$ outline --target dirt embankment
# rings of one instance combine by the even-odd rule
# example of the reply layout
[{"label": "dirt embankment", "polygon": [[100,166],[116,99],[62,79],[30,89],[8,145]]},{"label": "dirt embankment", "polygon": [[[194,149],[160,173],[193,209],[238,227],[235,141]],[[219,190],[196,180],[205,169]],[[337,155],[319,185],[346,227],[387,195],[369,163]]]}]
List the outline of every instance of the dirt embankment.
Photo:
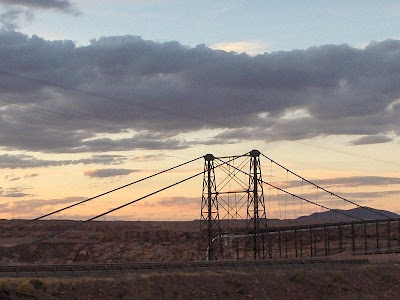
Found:
[{"label": "dirt embankment", "polygon": [[0,279],[0,299],[148,299],[350,299],[400,299],[400,267],[396,265],[366,265],[364,266],[347,266],[324,269],[316,267],[287,269],[259,269],[245,272],[231,271],[192,273],[153,274],[103,279],[88,278],[82,279]]},{"label": "dirt embankment", "polygon": [[[205,256],[204,244],[207,247],[207,240],[200,239],[199,222],[120,222],[116,221],[108,222],[92,222],[81,225],[78,221],[40,221],[27,223],[21,220],[0,220],[0,265],[31,264],[59,264],[145,262],[169,262],[198,260]],[[338,254],[339,246],[337,229],[329,235],[331,250],[329,254],[344,259],[355,258],[351,253],[351,240],[350,227],[347,231],[343,230],[343,253]],[[287,238],[288,252],[288,257],[295,258],[295,233],[282,235],[283,241],[280,249],[277,235],[271,237],[273,258],[285,257],[285,247]],[[313,242],[318,241],[312,249],[312,253],[320,256],[325,254],[326,241],[322,231],[314,233]],[[367,258],[374,262],[383,261],[400,262],[400,252],[386,255],[359,257],[360,258]],[[305,258],[310,255],[310,239],[303,235],[303,253]],[[361,233],[356,240],[357,249],[363,249],[365,241]],[[369,247],[374,247],[377,239],[371,234],[368,238]],[[393,246],[398,247],[398,237],[394,236],[391,242]],[[234,244],[232,244],[231,258],[236,259]],[[381,236],[381,247],[385,247],[386,240]],[[200,246],[201,241],[206,242]],[[355,232],[360,233],[360,228]],[[239,222],[237,225],[244,225]],[[38,240],[41,242],[32,243]]]},{"label": "dirt embankment", "polygon": [[[48,264],[91,263],[133,262],[148,261],[181,261],[196,260],[198,256],[198,242],[199,231],[198,222],[94,222],[77,227],[78,222],[70,221],[41,221],[28,224],[24,226],[19,226],[23,221],[1,221],[0,242],[0,264],[4,265],[25,263]],[[30,243],[46,237],[51,237],[36,243]]]}]

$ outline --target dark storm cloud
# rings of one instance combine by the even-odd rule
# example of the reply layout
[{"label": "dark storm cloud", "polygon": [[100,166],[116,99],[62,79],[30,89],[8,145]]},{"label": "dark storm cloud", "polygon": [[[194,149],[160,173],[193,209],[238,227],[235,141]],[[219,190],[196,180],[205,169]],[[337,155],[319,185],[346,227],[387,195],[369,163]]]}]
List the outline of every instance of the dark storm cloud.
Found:
[{"label": "dark storm cloud", "polygon": [[354,140],[349,143],[351,145],[362,145],[371,144],[386,143],[392,141],[393,139],[383,135],[373,135],[371,136],[367,136]]},{"label": "dark storm cloud", "polygon": [[124,169],[96,169],[92,170],[85,170],[83,174],[92,178],[104,178],[111,177],[128,175],[134,172],[140,172],[140,170]]},{"label": "dark storm cloud", "polygon": [[[130,36],[101,38],[79,48],[72,41],[46,41],[36,36],[30,37],[14,32],[0,32],[0,142],[3,148],[57,153],[74,152],[121,151],[139,149],[182,149],[198,143],[213,144],[259,139],[268,141],[287,140],[298,140],[327,135],[363,135],[365,143],[376,142],[376,136],[384,137],[387,132],[400,133],[400,122],[397,105],[400,93],[400,41],[392,40],[372,43],[362,50],[345,45],[326,45],[307,49],[269,53],[253,57],[209,49],[202,44],[194,48],[184,46],[177,42],[157,43]],[[223,129],[222,133],[210,139],[182,140],[178,134],[213,128]],[[102,133],[124,133],[123,137],[101,137]]]},{"label": "dark storm cloud", "polygon": [[[44,167],[61,166],[78,164],[82,164],[86,165],[91,164],[116,165],[121,164],[128,158],[122,156],[116,155],[94,155],[89,158],[74,160],[48,160],[38,159],[33,156],[29,155],[22,154],[14,155],[8,154],[0,155],[0,169],[20,169],[37,168]],[[34,177],[38,176],[38,174],[31,174],[24,177]]]}]

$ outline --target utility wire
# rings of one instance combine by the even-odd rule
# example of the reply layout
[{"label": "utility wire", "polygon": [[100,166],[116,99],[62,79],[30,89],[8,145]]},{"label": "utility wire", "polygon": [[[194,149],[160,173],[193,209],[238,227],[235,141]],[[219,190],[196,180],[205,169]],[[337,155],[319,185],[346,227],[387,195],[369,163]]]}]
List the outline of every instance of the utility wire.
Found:
[{"label": "utility wire", "polygon": [[273,160],[262,153],[260,153],[263,157],[269,160],[277,165],[287,171],[310,184],[326,192],[332,196],[334,196],[338,198],[354,205],[360,208],[362,208],[387,218],[391,219],[391,217],[385,214],[378,211],[376,211],[368,207],[364,207],[354,202],[334,193],[329,191],[322,187],[312,182],[297,174],[290,170]]}]

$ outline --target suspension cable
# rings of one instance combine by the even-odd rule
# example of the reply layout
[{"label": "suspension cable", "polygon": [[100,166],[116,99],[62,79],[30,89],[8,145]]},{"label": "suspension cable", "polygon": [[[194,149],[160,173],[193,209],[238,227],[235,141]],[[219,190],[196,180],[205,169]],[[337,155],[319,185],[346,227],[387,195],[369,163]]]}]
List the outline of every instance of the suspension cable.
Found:
[{"label": "suspension cable", "polygon": [[[307,202],[318,206],[325,209],[344,215],[348,217],[354,218],[363,221],[365,221],[365,219],[354,216],[351,215],[339,210],[330,208],[325,206],[321,204],[319,204],[307,199],[296,195],[284,190],[284,189],[277,187],[274,185],[259,179],[259,181],[287,194]],[[250,174],[246,172],[233,167],[234,168],[238,170],[244,174],[248,176],[250,176]],[[227,161],[227,165],[231,165],[228,163]],[[221,160],[217,158],[218,160],[223,161]]]},{"label": "suspension cable", "polygon": [[133,185],[151,178],[164,173],[183,166],[203,158],[203,156],[199,157],[186,162],[164,170],[153,174],[135,181],[113,189],[108,191],[92,197],[73,204],[57,210],[46,214],[41,216],[27,221],[19,225],[16,226],[18,227],[23,226],[34,221],[36,221],[42,219],[46,217],[60,212],[79,205],[90,201],[111,193]]},{"label": "suspension cable", "polygon": [[354,205],[358,207],[358,208],[362,208],[387,218],[391,219],[391,217],[385,214],[367,207],[362,206],[354,202],[334,193],[330,191],[329,191],[322,187],[308,180],[285,167],[268,157],[262,153],[260,153],[263,157],[267,159],[294,175],[310,184],[328,193],[332,196],[334,196],[338,198]]},{"label": "suspension cable", "polygon": [[[30,243],[26,244],[26,246],[29,246],[56,236],[57,235],[67,232],[67,231],[75,229],[83,224],[97,219],[108,214],[118,210],[147,198],[168,189],[187,181],[205,173],[208,170],[203,170],[203,171],[171,184],[153,192],[146,195],[124,204],[93,217],[90,218],[84,221],[80,221],[79,223],[72,227],[62,231],[63,232],[58,232],[53,234],[36,240]],[[233,158],[226,162],[222,161],[223,163],[213,167],[213,170],[232,161],[247,154]],[[204,156],[200,157],[201,158]]]}]

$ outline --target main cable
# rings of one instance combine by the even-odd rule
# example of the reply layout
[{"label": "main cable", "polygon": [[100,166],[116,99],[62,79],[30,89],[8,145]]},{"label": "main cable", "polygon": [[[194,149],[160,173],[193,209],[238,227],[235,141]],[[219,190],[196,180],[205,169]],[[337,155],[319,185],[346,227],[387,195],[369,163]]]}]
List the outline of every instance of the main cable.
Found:
[{"label": "main cable", "polygon": [[[288,195],[290,195],[299,199],[318,206],[325,209],[344,215],[348,217],[354,218],[362,221],[366,221],[365,219],[354,216],[353,216],[342,211],[341,211],[327,207],[321,204],[319,204],[307,199],[296,195],[284,190],[284,189],[277,187],[274,185],[269,183],[262,180],[258,180],[261,182],[268,185],[269,186],[283,192]],[[232,167],[237,170],[248,176],[250,176],[250,174],[233,166],[228,163],[226,163],[227,165]],[[223,160],[217,158],[218,160],[223,161]]]},{"label": "main cable", "polygon": [[[182,183],[194,178],[207,172],[207,170],[203,170],[203,171],[193,175],[174,183],[164,187],[160,189],[146,195],[124,204],[115,208],[109,210],[96,216],[90,218],[84,221],[80,222],[71,228],[69,228],[60,232],[55,233],[49,236],[38,239],[30,243],[26,244],[26,246],[29,246],[56,236],[56,235],[61,234],[74,229],[86,223],[97,219],[108,214],[130,205],[161,192]],[[246,153],[241,156],[235,157],[230,160],[226,162],[222,161],[223,163],[219,164],[218,166],[214,166],[213,169],[215,169],[232,161],[240,157],[244,156],[249,153]],[[201,158],[204,156],[200,157]]]},{"label": "main cable", "polygon": [[362,208],[387,218],[391,219],[392,217],[378,211],[376,211],[368,207],[365,207],[358,204],[341,196],[329,191],[322,187],[314,183],[295,173],[289,169],[280,164],[268,157],[262,153],[260,153],[263,157],[269,160],[280,167],[301,179],[314,186],[328,193],[332,196],[334,196],[338,198],[354,205],[360,208]]},{"label": "main cable", "polygon": [[113,189],[108,191],[92,197],[73,204],[57,210],[46,214],[41,216],[27,221],[21,224],[16,226],[16,227],[20,227],[32,222],[35,221],[42,219],[46,217],[60,212],[79,205],[90,201],[111,193],[133,185],[151,178],[164,173],[196,161],[204,156],[199,157],[186,162],[164,170],[148,176],[135,181]]}]

